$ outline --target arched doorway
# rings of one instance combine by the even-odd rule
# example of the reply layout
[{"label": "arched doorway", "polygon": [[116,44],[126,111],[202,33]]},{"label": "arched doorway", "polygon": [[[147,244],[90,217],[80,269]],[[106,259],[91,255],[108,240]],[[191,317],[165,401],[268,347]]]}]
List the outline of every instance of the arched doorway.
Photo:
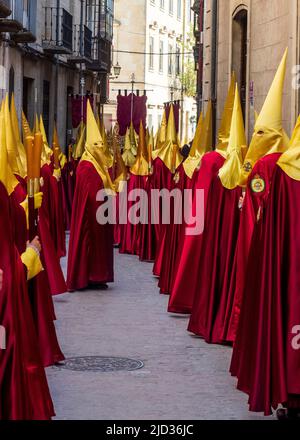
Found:
[{"label": "arched doorway", "polygon": [[248,48],[247,40],[248,30],[248,13],[247,9],[239,8],[238,12],[235,13],[233,17],[232,30],[232,69],[236,74],[240,92],[242,108],[245,122],[246,112],[247,90],[247,70]]}]

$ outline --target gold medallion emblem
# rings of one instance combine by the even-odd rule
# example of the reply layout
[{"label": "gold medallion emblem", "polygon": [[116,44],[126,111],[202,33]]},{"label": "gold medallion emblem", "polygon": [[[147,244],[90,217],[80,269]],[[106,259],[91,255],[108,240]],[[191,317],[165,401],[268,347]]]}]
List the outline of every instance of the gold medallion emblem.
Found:
[{"label": "gold medallion emblem", "polygon": [[256,175],[254,179],[252,179],[251,183],[251,187],[252,191],[256,193],[260,193],[264,191],[265,189],[265,181],[258,175]]},{"label": "gold medallion emblem", "polygon": [[174,181],[177,185],[178,184],[180,180],[180,176],[178,172],[177,172],[174,177]]},{"label": "gold medallion emblem", "polygon": [[42,177],[40,177],[40,187],[42,188],[44,185],[44,178]]},{"label": "gold medallion emblem", "polygon": [[250,162],[246,162],[243,167],[246,172],[249,173],[251,170],[252,172],[252,166]]}]

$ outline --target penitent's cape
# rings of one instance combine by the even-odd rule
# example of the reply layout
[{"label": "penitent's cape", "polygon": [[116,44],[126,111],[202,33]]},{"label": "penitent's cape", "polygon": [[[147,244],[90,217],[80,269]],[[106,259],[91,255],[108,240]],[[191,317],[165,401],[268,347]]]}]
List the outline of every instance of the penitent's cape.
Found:
[{"label": "penitent's cape", "polygon": [[101,225],[97,222],[96,215],[101,203],[96,201],[97,192],[104,188],[102,180],[96,169],[92,163],[86,160],[82,160],[78,166],[76,178],[76,186],[73,204],[70,239],[67,286],[70,291],[80,290],[86,288],[91,282],[92,284],[113,282],[114,278],[113,263],[113,224]]},{"label": "penitent's cape", "polygon": [[1,392],[0,411],[0,420],[47,420],[54,416],[54,411],[44,370],[41,362],[28,293],[26,279],[26,272],[14,244],[13,232],[11,229],[12,219],[10,215],[9,199],[6,189],[0,181],[0,222],[1,238],[0,267],[3,271],[3,286],[0,292],[0,323],[6,330],[6,350],[0,350],[0,388]]},{"label": "penitent's cape", "polygon": [[279,404],[286,404],[290,407],[300,407],[300,352],[295,341],[299,324],[300,308],[299,294],[300,278],[300,265],[299,261],[300,243],[300,231],[299,227],[300,209],[300,182],[291,178],[280,168],[276,167],[267,207],[254,229],[247,268],[247,275],[239,325],[236,342],[234,348],[231,370],[232,374],[238,377],[238,388],[249,395],[250,410],[260,412],[264,411],[266,415],[271,414],[271,407],[276,409]]}]

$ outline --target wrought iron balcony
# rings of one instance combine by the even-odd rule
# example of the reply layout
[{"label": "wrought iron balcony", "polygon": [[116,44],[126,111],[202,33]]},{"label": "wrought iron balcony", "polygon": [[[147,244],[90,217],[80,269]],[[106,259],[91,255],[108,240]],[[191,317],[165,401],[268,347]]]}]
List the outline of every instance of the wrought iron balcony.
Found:
[{"label": "wrought iron balcony", "polygon": [[106,74],[110,72],[111,68],[111,53],[112,45],[110,41],[98,37],[94,37],[92,45],[92,61],[87,67],[88,70],[94,71]]},{"label": "wrought iron balcony", "polygon": [[26,10],[22,2],[14,0],[13,13],[14,18],[22,25],[22,29],[20,31],[11,33],[11,39],[17,43],[34,43],[36,40],[36,34],[37,12],[37,0],[28,0]]},{"label": "wrought iron balcony", "polygon": [[[21,1],[17,0],[10,0],[12,1],[5,2],[1,1],[0,4],[1,17],[6,14],[6,18],[0,18],[0,32],[11,33],[11,39],[18,43],[30,43],[35,41],[36,39],[35,35],[36,31],[36,20],[37,0],[28,0],[25,8],[25,4]],[[4,2],[6,10],[3,8]],[[11,13],[7,16],[8,11]]]},{"label": "wrought iron balcony", "polygon": [[62,8],[50,7],[45,7],[45,29],[43,40],[42,38],[44,52],[52,55],[57,54],[67,54],[71,55],[73,52],[73,16],[69,12]]},{"label": "wrought iron balcony", "polygon": [[0,3],[0,18],[5,18],[11,15],[12,12],[11,7],[11,1],[9,0],[1,0]]},{"label": "wrought iron balcony", "polygon": [[74,27],[73,34],[74,38],[73,39],[73,55],[70,56],[68,60],[69,62],[74,64],[85,63],[90,63],[92,56],[92,31],[86,26],[75,25]]}]

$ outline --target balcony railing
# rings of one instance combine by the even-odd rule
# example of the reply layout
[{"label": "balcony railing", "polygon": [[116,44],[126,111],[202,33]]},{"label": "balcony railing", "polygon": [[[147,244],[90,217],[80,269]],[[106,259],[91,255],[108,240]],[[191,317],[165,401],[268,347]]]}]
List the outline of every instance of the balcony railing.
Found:
[{"label": "balcony railing", "polygon": [[86,67],[90,70],[99,72],[106,73],[110,72],[111,66],[111,50],[112,46],[110,41],[97,37],[93,38],[92,51],[92,62]]},{"label": "balcony railing", "polygon": [[45,7],[45,25],[43,41],[43,48],[46,53],[53,54],[72,54],[73,50],[73,16],[69,12],[62,8],[50,7]]},{"label": "balcony railing", "polygon": [[76,63],[82,63],[91,62],[92,54],[92,32],[87,26],[75,25],[73,32],[73,55],[69,58],[69,62]]},{"label": "balcony railing", "polygon": [[12,10],[11,9],[11,1],[9,0],[1,0],[0,3],[0,18],[5,18],[11,15]]},{"label": "balcony railing", "polygon": [[25,10],[23,6],[23,2],[14,0],[14,4],[12,16],[16,20],[22,25],[22,30],[18,32],[11,34],[11,38],[17,43],[32,43],[36,41],[36,35],[37,13],[37,0],[29,0]]},{"label": "balcony railing", "polygon": [[[18,0],[12,0],[5,3],[7,8],[10,12],[9,16],[3,13],[7,18],[0,18],[0,32],[6,32],[11,34],[11,39],[18,43],[28,43],[36,41],[35,33],[36,35],[37,5],[37,0],[28,0],[25,9],[23,1]],[[4,2],[2,1],[0,4],[0,11],[4,11],[3,6]]]}]

